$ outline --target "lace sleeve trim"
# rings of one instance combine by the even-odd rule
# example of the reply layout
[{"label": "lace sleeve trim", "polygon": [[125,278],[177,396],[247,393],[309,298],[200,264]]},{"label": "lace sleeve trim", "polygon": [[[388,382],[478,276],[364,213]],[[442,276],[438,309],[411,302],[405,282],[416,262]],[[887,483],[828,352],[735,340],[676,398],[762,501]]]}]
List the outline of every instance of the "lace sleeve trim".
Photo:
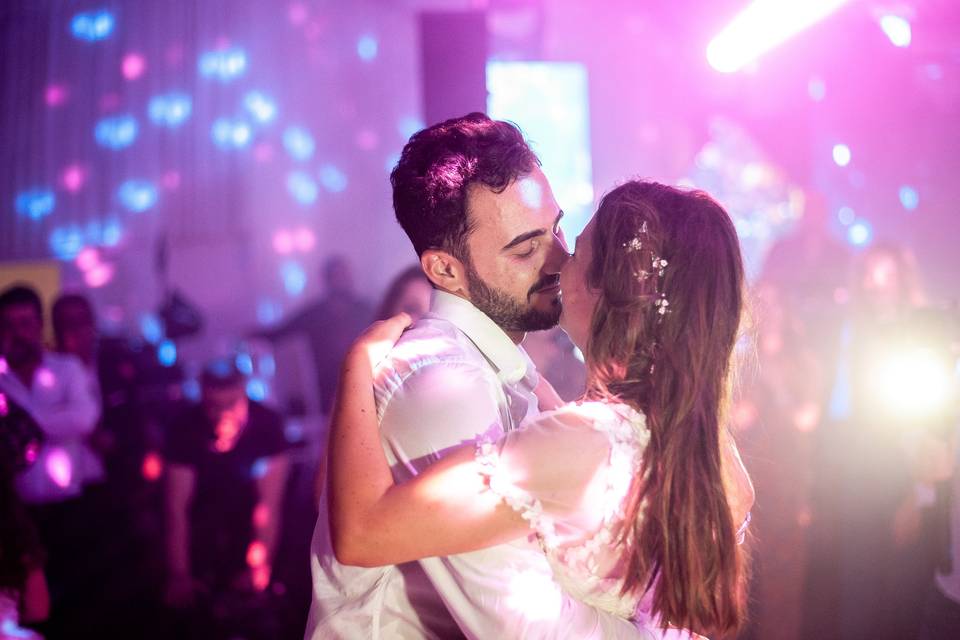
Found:
[{"label": "lace sleeve trim", "polygon": [[502,469],[498,444],[488,439],[479,439],[476,446],[475,457],[479,472],[484,478],[488,488],[521,516],[540,537],[545,546],[551,547],[556,546],[557,539],[554,519],[546,514],[540,500],[511,483]]}]

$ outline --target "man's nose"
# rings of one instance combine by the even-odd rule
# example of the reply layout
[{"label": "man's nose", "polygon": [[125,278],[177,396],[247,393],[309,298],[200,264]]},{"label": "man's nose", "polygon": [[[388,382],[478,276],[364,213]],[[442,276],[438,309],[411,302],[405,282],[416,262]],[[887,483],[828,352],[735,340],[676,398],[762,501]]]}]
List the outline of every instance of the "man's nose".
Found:
[{"label": "man's nose", "polygon": [[550,253],[547,260],[546,269],[552,273],[558,273],[570,258],[562,232],[559,234],[554,234],[550,249]]}]

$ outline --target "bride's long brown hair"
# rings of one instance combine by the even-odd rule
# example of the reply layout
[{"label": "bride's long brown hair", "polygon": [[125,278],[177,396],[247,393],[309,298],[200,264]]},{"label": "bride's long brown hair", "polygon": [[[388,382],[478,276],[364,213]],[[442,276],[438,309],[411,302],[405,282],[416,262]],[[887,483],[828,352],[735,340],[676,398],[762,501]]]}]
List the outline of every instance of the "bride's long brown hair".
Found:
[{"label": "bride's long brown hair", "polygon": [[588,396],[617,398],[643,411],[651,436],[644,458],[631,530],[624,533],[632,546],[625,591],[653,589],[653,608],[664,623],[708,634],[722,634],[736,630],[744,618],[744,562],[721,474],[721,415],[728,391],[732,358],[744,305],[744,271],[736,230],[725,210],[707,194],[644,181],[630,181],[605,195],[596,214],[592,243],[593,257],[587,273],[588,285],[599,293],[586,352],[591,371]]}]

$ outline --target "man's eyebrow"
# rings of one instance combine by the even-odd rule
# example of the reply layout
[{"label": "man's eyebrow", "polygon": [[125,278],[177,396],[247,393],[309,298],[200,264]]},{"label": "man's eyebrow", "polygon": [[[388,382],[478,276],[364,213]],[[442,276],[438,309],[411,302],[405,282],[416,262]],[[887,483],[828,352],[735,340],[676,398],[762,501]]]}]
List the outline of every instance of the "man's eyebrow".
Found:
[{"label": "man's eyebrow", "polygon": [[[526,241],[543,235],[547,233],[547,229],[542,228],[523,233],[514,238],[501,249],[501,251],[506,251],[511,249]],[[560,210],[554,224],[556,226],[564,214],[562,210]]]}]

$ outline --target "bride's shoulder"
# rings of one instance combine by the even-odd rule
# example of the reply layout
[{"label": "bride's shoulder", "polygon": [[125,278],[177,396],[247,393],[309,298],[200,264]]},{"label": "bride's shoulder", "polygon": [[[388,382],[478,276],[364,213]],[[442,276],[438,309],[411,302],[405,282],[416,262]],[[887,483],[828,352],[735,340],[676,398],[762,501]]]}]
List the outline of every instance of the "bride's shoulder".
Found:
[{"label": "bride's shoulder", "polygon": [[609,400],[585,400],[567,404],[557,409],[542,413],[531,421],[543,425],[555,425],[559,427],[580,428],[588,427],[598,431],[620,433],[626,436],[646,431],[646,423],[643,414],[625,403]]}]

